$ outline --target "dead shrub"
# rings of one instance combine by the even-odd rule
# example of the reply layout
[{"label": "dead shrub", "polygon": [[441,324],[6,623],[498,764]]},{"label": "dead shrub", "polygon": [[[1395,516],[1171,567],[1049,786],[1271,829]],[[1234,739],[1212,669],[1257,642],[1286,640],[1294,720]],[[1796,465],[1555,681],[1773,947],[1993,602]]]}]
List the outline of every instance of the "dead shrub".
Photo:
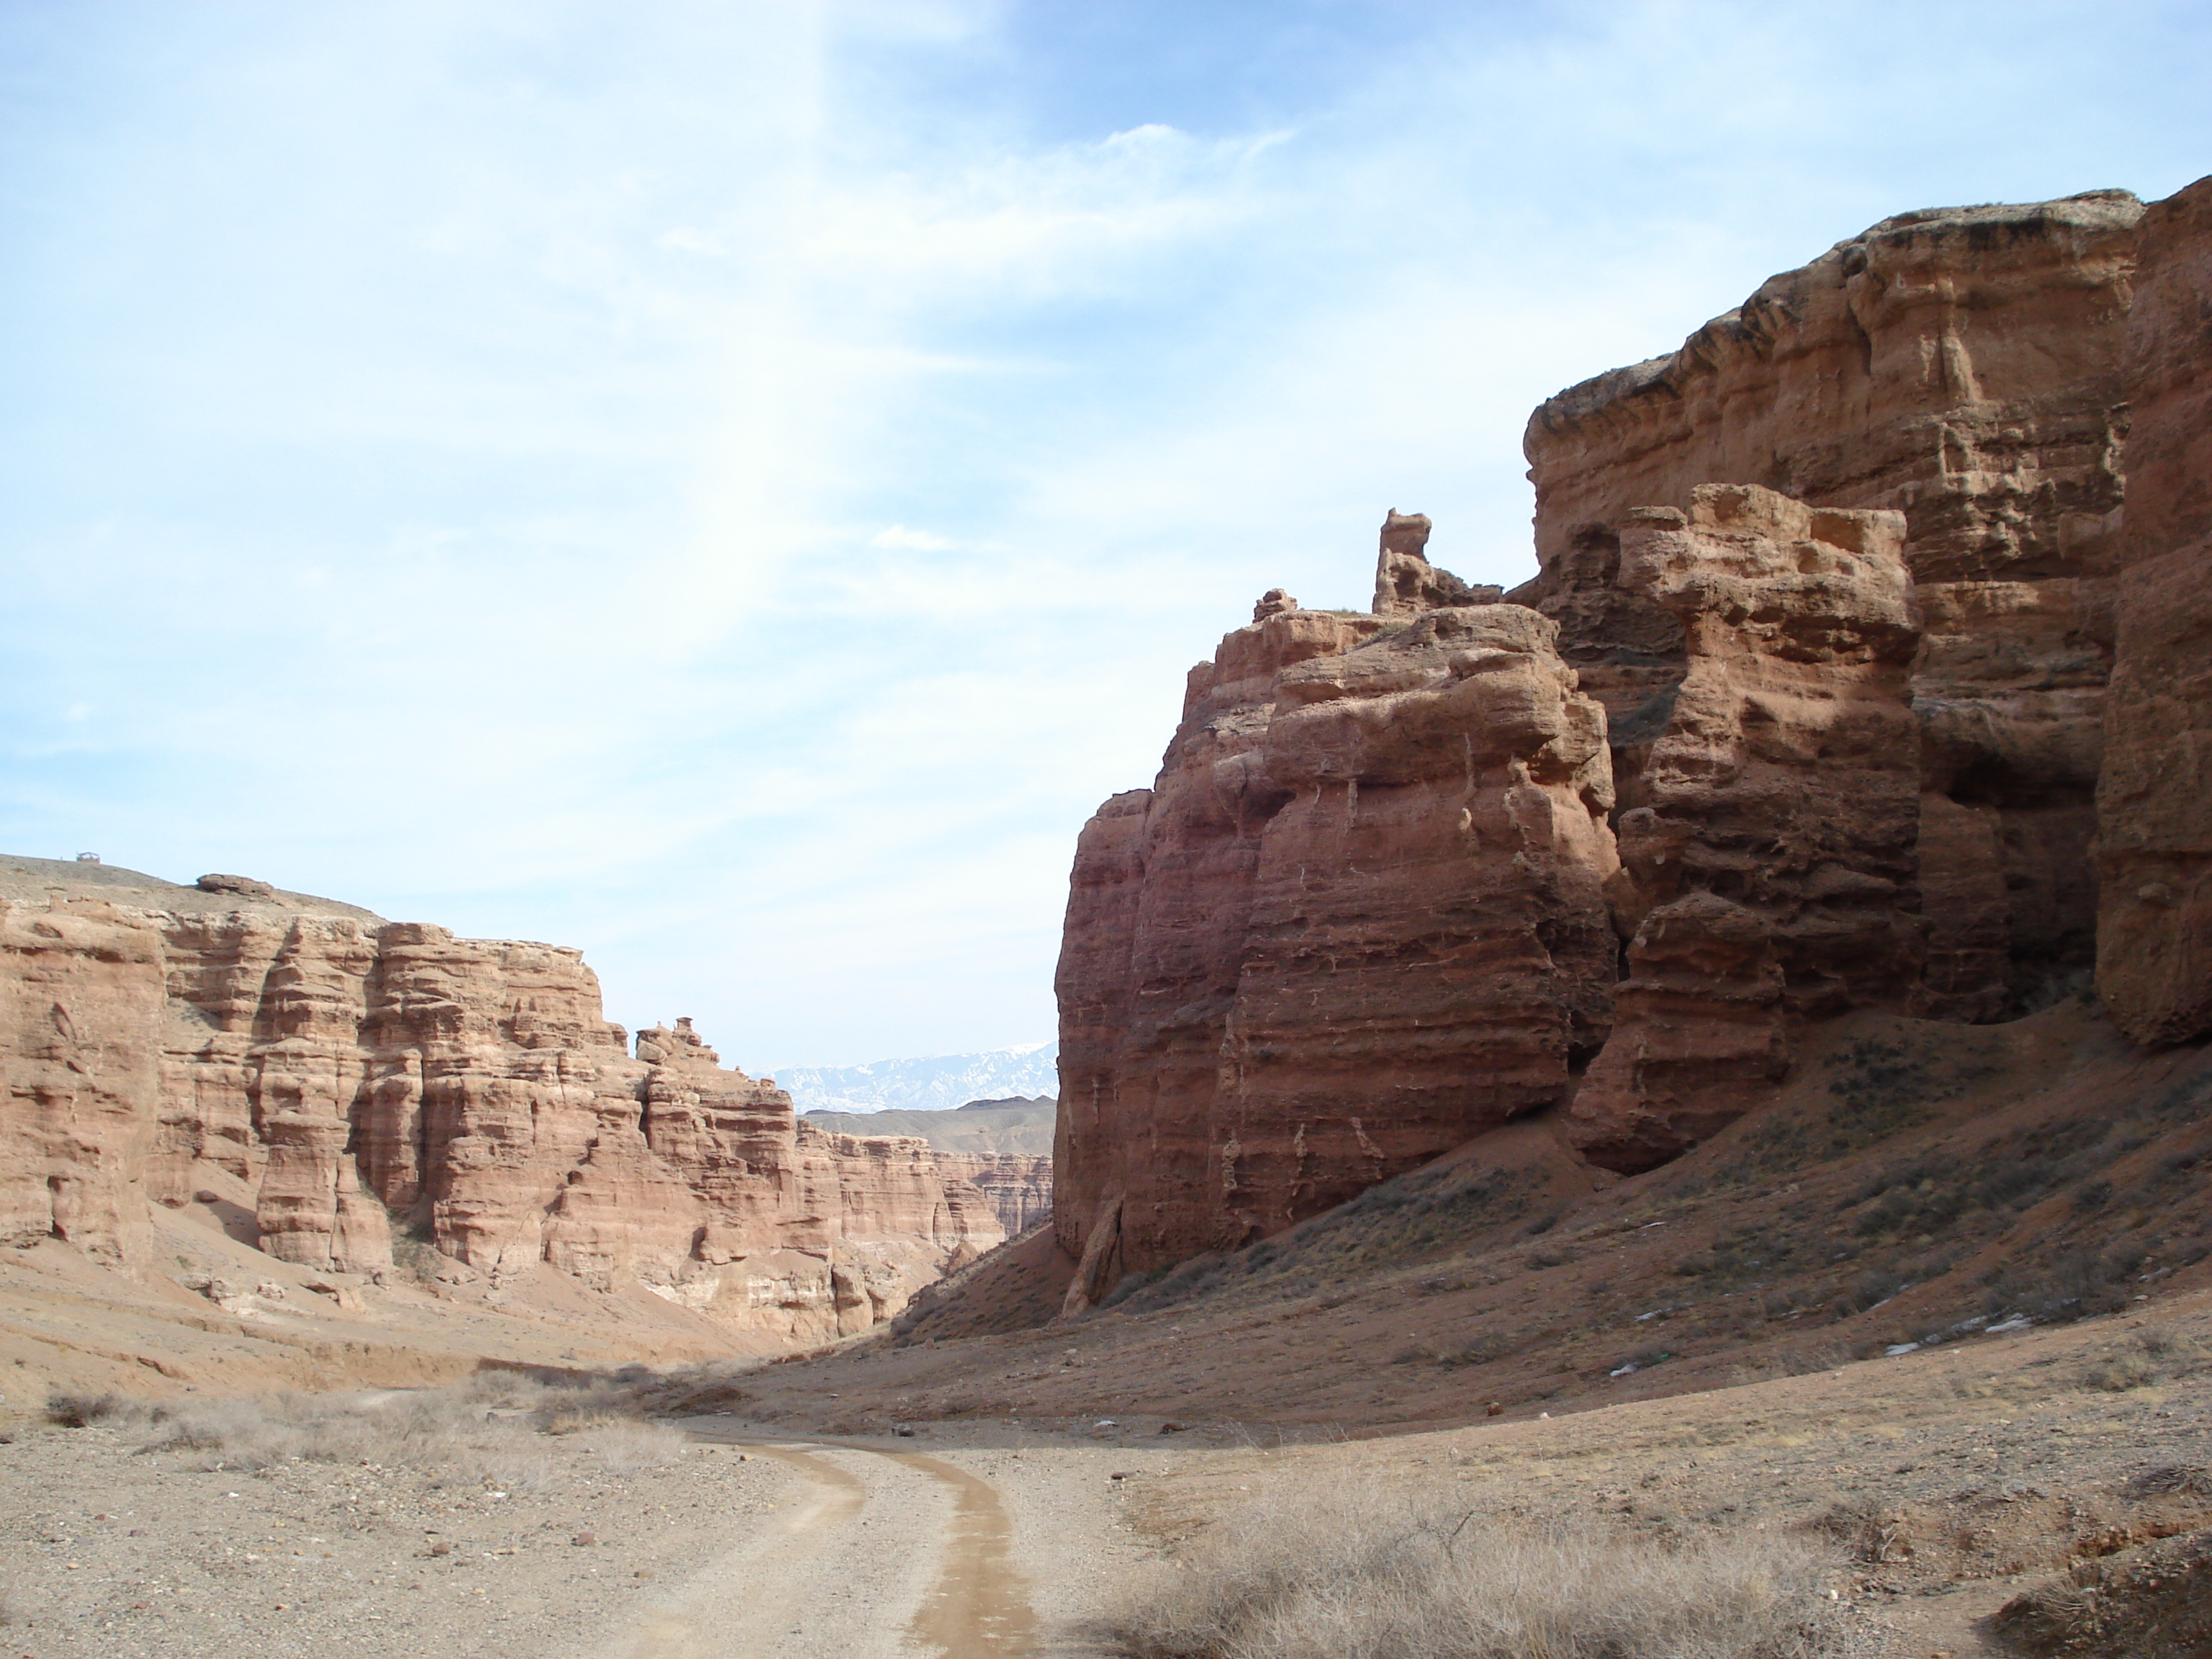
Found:
[{"label": "dead shrub", "polygon": [[555,1469],[527,1416],[504,1414],[457,1389],[316,1396],[291,1394],[173,1401],[155,1408],[150,1416],[155,1434],[140,1450],[197,1452],[196,1467],[254,1470],[290,1461],[366,1463],[428,1472],[449,1483],[489,1484],[510,1490],[533,1490],[551,1483]]},{"label": "dead shrub", "polygon": [[680,1457],[687,1443],[683,1432],[666,1425],[629,1419],[612,1419],[591,1431],[590,1447],[611,1473],[626,1476],[663,1467]]},{"label": "dead shrub", "polygon": [[101,1420],[129,1419],[142,1408],[124,1397],[111,1392],[94,1393],[74,1390],[58,1390],[49,1393],[43,1412],[47,1420],[58,1425],[81,1428]]},{"label": "dead shrub", "polygon": [[1754,1534],[1668,1546],[1597,1530],[1540,1533],[1468,1514],[1448,1492],[1387,1487],[1379,1481],[1264,1500],[1218,1523],[1186,1561],[1173,1565],[1107,1625],[1123,1652],[1139,1659],[1606,1659],[1662,1655],[1671,1659],[1811,1659],[1842,1651],[1841,1619],[1822,1592],[1830,1562],[1806,1543]]},{"label": "dead shrub", "polygon": [[2086,1388],[2114,1393],[2154,1385],[2190,1375],[2212,1361],[2212,1355],[2185,1333],[2161,1327],[2138,1331],[2089,1359],[2080,1379]]}]

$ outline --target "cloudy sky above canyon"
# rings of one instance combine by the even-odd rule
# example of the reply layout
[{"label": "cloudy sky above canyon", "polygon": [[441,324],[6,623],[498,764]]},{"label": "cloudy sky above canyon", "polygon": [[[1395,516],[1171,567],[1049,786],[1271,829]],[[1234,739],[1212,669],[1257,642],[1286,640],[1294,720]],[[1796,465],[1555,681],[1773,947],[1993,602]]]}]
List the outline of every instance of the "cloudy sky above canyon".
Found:
[{"label": "cloudy sky above canyon", "polygon": [[748,1069],[981,1048],[1042,1039],[1074,834],[1101,797],[1151,781],[1189,666],[1275,584],[1315,605],[1363,605],[1383,509],[1429,512],[1441,563],[1510,585],[1530,572],[1520,428],[1536,400],[1584,376],[1663,350],[1761,281],[1893,211],[2120,185],[2154,198],[2212,170],[2212,26],[2200,4],[1169,3],[592,3],[9,1],[0,7],[7,595],[0,850],[64,857],[82,850],[176,878],[234,870],[468,932],[582,945],[625,1024],[686,1015]]}]

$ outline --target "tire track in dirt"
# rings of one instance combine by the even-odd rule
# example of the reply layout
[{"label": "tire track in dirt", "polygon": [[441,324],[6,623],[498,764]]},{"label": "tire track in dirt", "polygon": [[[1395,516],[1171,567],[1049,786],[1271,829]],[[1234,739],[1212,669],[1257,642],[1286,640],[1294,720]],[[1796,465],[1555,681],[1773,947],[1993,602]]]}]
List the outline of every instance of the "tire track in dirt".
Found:
[{"label": "tire track in dirt", "polygon": [[[937,1457],[838,1442],[780,1442],[730,1436],[696,1421],[684,1425],[695,1436],[781,1462],[808,1484],[796,1510],[724,1554],[665,1601],[646,1610],[607,1650],[610,1659],[887,1659],[920,1650],[933,1659],[1031,1659],[1036,1632],[1026,1583],[1010,1561],[1012,1524],[998,1489],[977,1474]],[[938,1559],[932,1577],[900,1570],[933,1554]],[[889,1562],[894,1583],[866,1570]],[[843,1465],[855,1456],[867,1460],[866,1475]]]},{"label": "tire track in dirt", "polygon": [[1012,1526],[998,1489],[975,1474],[945,1461],[919,1454],[884,1453],[949,1485],[956,1496],[954,1526],[937,1582],[908,1627],[920,1640],[934,1646],[948,1659],[1024,1659],[1035,1650],[1036,1626],[1025,1583],[1009,1559]]}]

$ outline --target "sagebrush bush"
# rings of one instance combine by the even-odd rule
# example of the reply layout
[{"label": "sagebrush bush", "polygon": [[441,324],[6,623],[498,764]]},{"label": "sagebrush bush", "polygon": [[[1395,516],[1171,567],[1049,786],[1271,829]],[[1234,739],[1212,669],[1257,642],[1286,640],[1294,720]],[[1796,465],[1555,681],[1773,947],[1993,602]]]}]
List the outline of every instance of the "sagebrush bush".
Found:
[{"label": "sagebrush bush", "polygon": [[421,1470],[465,1483],[486,1481],[516,1489],[532,1489],[550,1480],[553,1463],[537,1443],[536,1427],[525,1417],[499,1415],[455,1391],[428,1390],[379,1396],[311,1396],[291,1394],[173,1401],[155,1408],[151,1416],[154,1433],[142,1450],[198,1451],[204,1466],[258,1470],[294,1458],[319,1462],[361,1462]]},{"label": "sagebrush bush", "polygon": [[1219,1522],[1184,1562],[1170,1565],[1108,1625],[1122,1651],[1139,1659],[1811,1659],[1843,1651],[1843,1625],[1821,1583],[1832,1564],[1811,1545],[1757,1533],[1669,1546],[1598,1530],[1537,1532],[1475,1517],[1450,1493],[1389,1487],[1348,1483],[1263,1501]]},{"label": "sagebrush bush", "polygon": [[44,1413],[49,1422],[69,1427],[86,1427],[94,1422],[113,1419],[127,1419],[133,1412],[132,1401],[111,1392],[95,1393],[74,1390],[54,1390],[48,1395]]},{"label": "sagebrush bush", "polygon": [[667,1462],[680,1453],[684,1436],[674,1429],[639,1420],[634,1389],[612,1383],[550,1385],[521,1373],[486,1369],[447,1389],[316,1395],[281,1393],[268,1395],[194,1398],[128,1409],[154,1431],[141,1450],[198,1453],[202,1467],[259,1470],[289,1460],[363,1463],[421,1471],[453,1483],[491,1485],[511,1492],[542,1489],[556,1480],[557,1465],[541,1436],[591,1430],[591,1445],[614,1474],[635,1473]]},{"label": "sagebrush bush", "polygon": [[2212,1355],[2184,1332],[2170,1328],[2155,1328],[2135,1333],[2090,1358],[2081,1376],[2085,1387],[2115,1393],[2161,1383],[2189,1376],[2212,1364]]}]

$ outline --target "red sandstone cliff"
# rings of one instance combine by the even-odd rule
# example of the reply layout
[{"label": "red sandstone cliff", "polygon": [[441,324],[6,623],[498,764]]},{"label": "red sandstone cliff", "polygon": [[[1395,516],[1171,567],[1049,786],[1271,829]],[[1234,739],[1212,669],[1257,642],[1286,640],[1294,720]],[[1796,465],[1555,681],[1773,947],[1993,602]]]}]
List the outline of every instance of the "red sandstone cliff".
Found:
[{"label": "red sandstone cliff", "polygon": [[1701,485],[1688,509],[1645,508],[1622,527],[1620,585],[1682,622],[1686,664],[1663,731],[1651,742],[1638,775],[1635,803],[1615,819],[1623,871],[1614,890],[1616,925],[1630,937],[1628,977],[1614,988],[1614,1030],[1574,1098],[1572,1139],[1595,1163],[1632,1172],[1671,1158],[1741,1113],[1752,1092],[1787,1069],[1791,1019],[1884,1000],[1917,978],[1923,945],[1915,921],[1917,778],[1907,672],[1919,638],[1908,607],[1900,514],[1812,508],[1755,486]]},{"label": "red sandstone cliff", "polygon": [[[1079,843],[1058,985],[1061,1003],[1061,1107],[1054,1158],[1056,1224],[1092,1282],[1274,1230],[1559,1095],[1576,1059],[1601,1041],[1615,955],[1602,889],[1613,869],[1603,717],[1554,652],[1555,626],[1529,609],[1494,604],[1423,610],[1400,622],[1305,611],[1263,600],[1260,616],[1192,672],[1183,719],[1154,788],[1109,801]],[[1386,568],[1402,569],[1406,550],[1385,547]]]},{"label": "red sandstone cliff", "polygon": [[2126,380],[2133,411],[2116,666],[2106,721],[2106,762],[2098,790],[2100,908],[2097,977],[2099,991],[2121,1027],[2139,1042],[2177,1042],[2212,1030],[2212,179],[2151,207],[2144,220],[2136,291],[2127,337]]},{"label": "red sandstone cliff", "polygon": [[143,1267],[148,1204],[234,1206],[267,1254],[313,1268],[374,1276],[392,1267],[394,1219],[496,1284],[548,1267],[603,1291],[634,1283],[732,1328],[803,1341],[856,1330],[897,1311],[917,1286],[963,1264],[1006,1236],[984,1197],[919,1142],[825,1136],[800,1127],[783,1091],[721,1067],[685,1023],[641,1034],[636,1056],[601,1013],[598,982],[576,951],[511,941],[477,941],[290,894],[182,888],[125,873],[16,860],[0,917],[0,1239],[61,1237],[125,1267]]},{"label": "red sandstone cliff", "polygon": [[1940,1018],[2007,1018],[2091,963],[2096,903],[2089,857],[2118,554],[2127,410],[2121,360],[2141,205],[2125,192],[2100,191],[2044,204],[1918,211],[1884,221],[1803,268],[1773,277],[1739,308],[1707,324],[1670,356],[1596,377],[1546,402],[1531,417],[1524,445],[1537,490],[1537,578],[1516,595],[1561,621],[1561,650],[1612,714],[1620,791],[1634,805],[1638,776],[1686,670],[1682,617],[1622,578],[1620,541],[1635,508],[1687,506],[1704,483],[1760,485],[1817,507],[1893,510],[1905,514],[1903,550],[1922,634],[1910,684],[1919,732],[1923,831],[1918,910],[1929,925],[1925,968],[1899,994]]},{"label": "red sandstone cliff", "polygon": [[[1068,1305],[1082,1308],[1118,1275],[1273,1231],[1519,1111],[1567,1106],[1569,1137],[1595,1162],[1632,1172],[1710,1135],[1788,1065],[1803,1022],[1869,1005],[1950,1021],[2006,1020],[2096,975],[2124,1030],[2163,1042],[2212,1030],[2212,812],[2197,751],[2210,723],[2212,494],[2204,320],[2212,275],[2212,180],[2148,211],[2124,192],[1899,216],[1779,277],[1664,358],[1601,376],[1547,402],[1528,425],[1540,573],[1504,603],[1426,564],[1427,520],[1392,512],[1383,527],[1373,616],[1302,613],[1279,590],[1199,669],[1155,787],[1112,798],[1077,848],[1060,967],[1062,1102],[1054,1199],[1059,1240],[1081,1262]],[[2142,296],[2130,316],[2142,220]]]}]

